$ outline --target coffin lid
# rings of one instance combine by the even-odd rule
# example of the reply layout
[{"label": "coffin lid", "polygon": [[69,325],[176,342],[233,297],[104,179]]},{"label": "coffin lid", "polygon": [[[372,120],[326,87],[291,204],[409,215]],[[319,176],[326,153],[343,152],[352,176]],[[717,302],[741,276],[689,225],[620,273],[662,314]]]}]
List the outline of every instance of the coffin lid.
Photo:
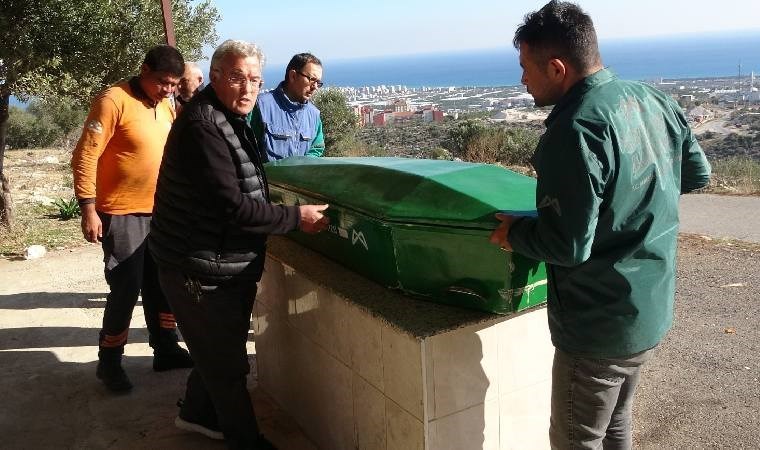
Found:
[{"label": "coffin lid", "polygon": [[269,184],[309,196],[333,205],[351,209],[388,222],[441,225],[471,228],[493,229],[497,222],[493,214],[502,211],[519,215],[535,215],[535,180],[531,178],[494,165],[451,161],[384,157],[326,158],[304,157],[292,157],[265,164]]}]

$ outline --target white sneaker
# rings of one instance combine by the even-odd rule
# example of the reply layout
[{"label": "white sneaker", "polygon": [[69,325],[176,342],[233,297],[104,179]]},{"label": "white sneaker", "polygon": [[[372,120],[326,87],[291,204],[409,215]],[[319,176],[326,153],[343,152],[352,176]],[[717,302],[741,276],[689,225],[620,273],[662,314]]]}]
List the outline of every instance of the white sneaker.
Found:
[{"label": "white sneaker", "polygon": [[187,421],[178,416],[175,419],[175,426],[180,429],[187,431],[200,433],[207,437],[211,439],[218,440],[224,440],[224,434],[220,431],[211,429],[199,424]]}]

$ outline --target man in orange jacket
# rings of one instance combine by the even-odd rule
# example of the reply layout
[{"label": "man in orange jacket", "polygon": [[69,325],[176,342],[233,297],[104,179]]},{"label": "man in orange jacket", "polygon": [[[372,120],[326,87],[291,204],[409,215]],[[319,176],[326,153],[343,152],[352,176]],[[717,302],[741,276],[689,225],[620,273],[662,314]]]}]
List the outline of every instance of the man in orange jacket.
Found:
[{"label": "man in orange jacket", "polygon": [[158,283],[156,265],[146,247],[157,177],[165,143],[175,115],[167,97],[172,93],[184,71],[184,60],[176,48],[161,45],[148,50],[138,76],[108,88],[94,99],[80,139],[72,157],[75,193],[82,212],[82,233],[88,242],[101,242],[104,254],[105,276],[110,288],[106,301],[102,329],[100,330],[97,375],[110,391],[129,391],[133,386],[120,364],[134,307],[141,294],[151,346],[154,350],[153,369],[157,371],[193,367],[189,353],[178,345],[175,320]]}]

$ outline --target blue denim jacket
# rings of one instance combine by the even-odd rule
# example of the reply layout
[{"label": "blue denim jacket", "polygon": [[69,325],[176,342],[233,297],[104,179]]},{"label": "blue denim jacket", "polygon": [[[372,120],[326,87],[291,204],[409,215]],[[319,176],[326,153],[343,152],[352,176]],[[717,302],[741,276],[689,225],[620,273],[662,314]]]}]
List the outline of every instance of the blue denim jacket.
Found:
[{"label": "blue denim jacket", "polygon": [[311,102],[301,103],[292,101],[285,95],[282,82],[276,89],[259,95],[252,116],[252,126],[261,147],[266,153],[269,160],[275,160],[293,156],[302,156],[307,155],[320,156],[324,150],[324,140],[320,112]]}]

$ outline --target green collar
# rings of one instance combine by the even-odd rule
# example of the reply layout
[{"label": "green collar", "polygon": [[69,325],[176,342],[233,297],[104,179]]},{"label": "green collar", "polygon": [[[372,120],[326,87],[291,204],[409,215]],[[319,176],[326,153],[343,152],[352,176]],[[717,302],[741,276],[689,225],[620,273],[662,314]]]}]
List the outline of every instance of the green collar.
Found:
[{"label": "green collar", "polygon": [[575,102],[593,88],[607,83],[617,78],[617,77],[610,69],[604,68],[585,78],[579,81],[568,90],[563,97],[559,100],[543,123],[548,127],[567,106],[577,103]]}]

